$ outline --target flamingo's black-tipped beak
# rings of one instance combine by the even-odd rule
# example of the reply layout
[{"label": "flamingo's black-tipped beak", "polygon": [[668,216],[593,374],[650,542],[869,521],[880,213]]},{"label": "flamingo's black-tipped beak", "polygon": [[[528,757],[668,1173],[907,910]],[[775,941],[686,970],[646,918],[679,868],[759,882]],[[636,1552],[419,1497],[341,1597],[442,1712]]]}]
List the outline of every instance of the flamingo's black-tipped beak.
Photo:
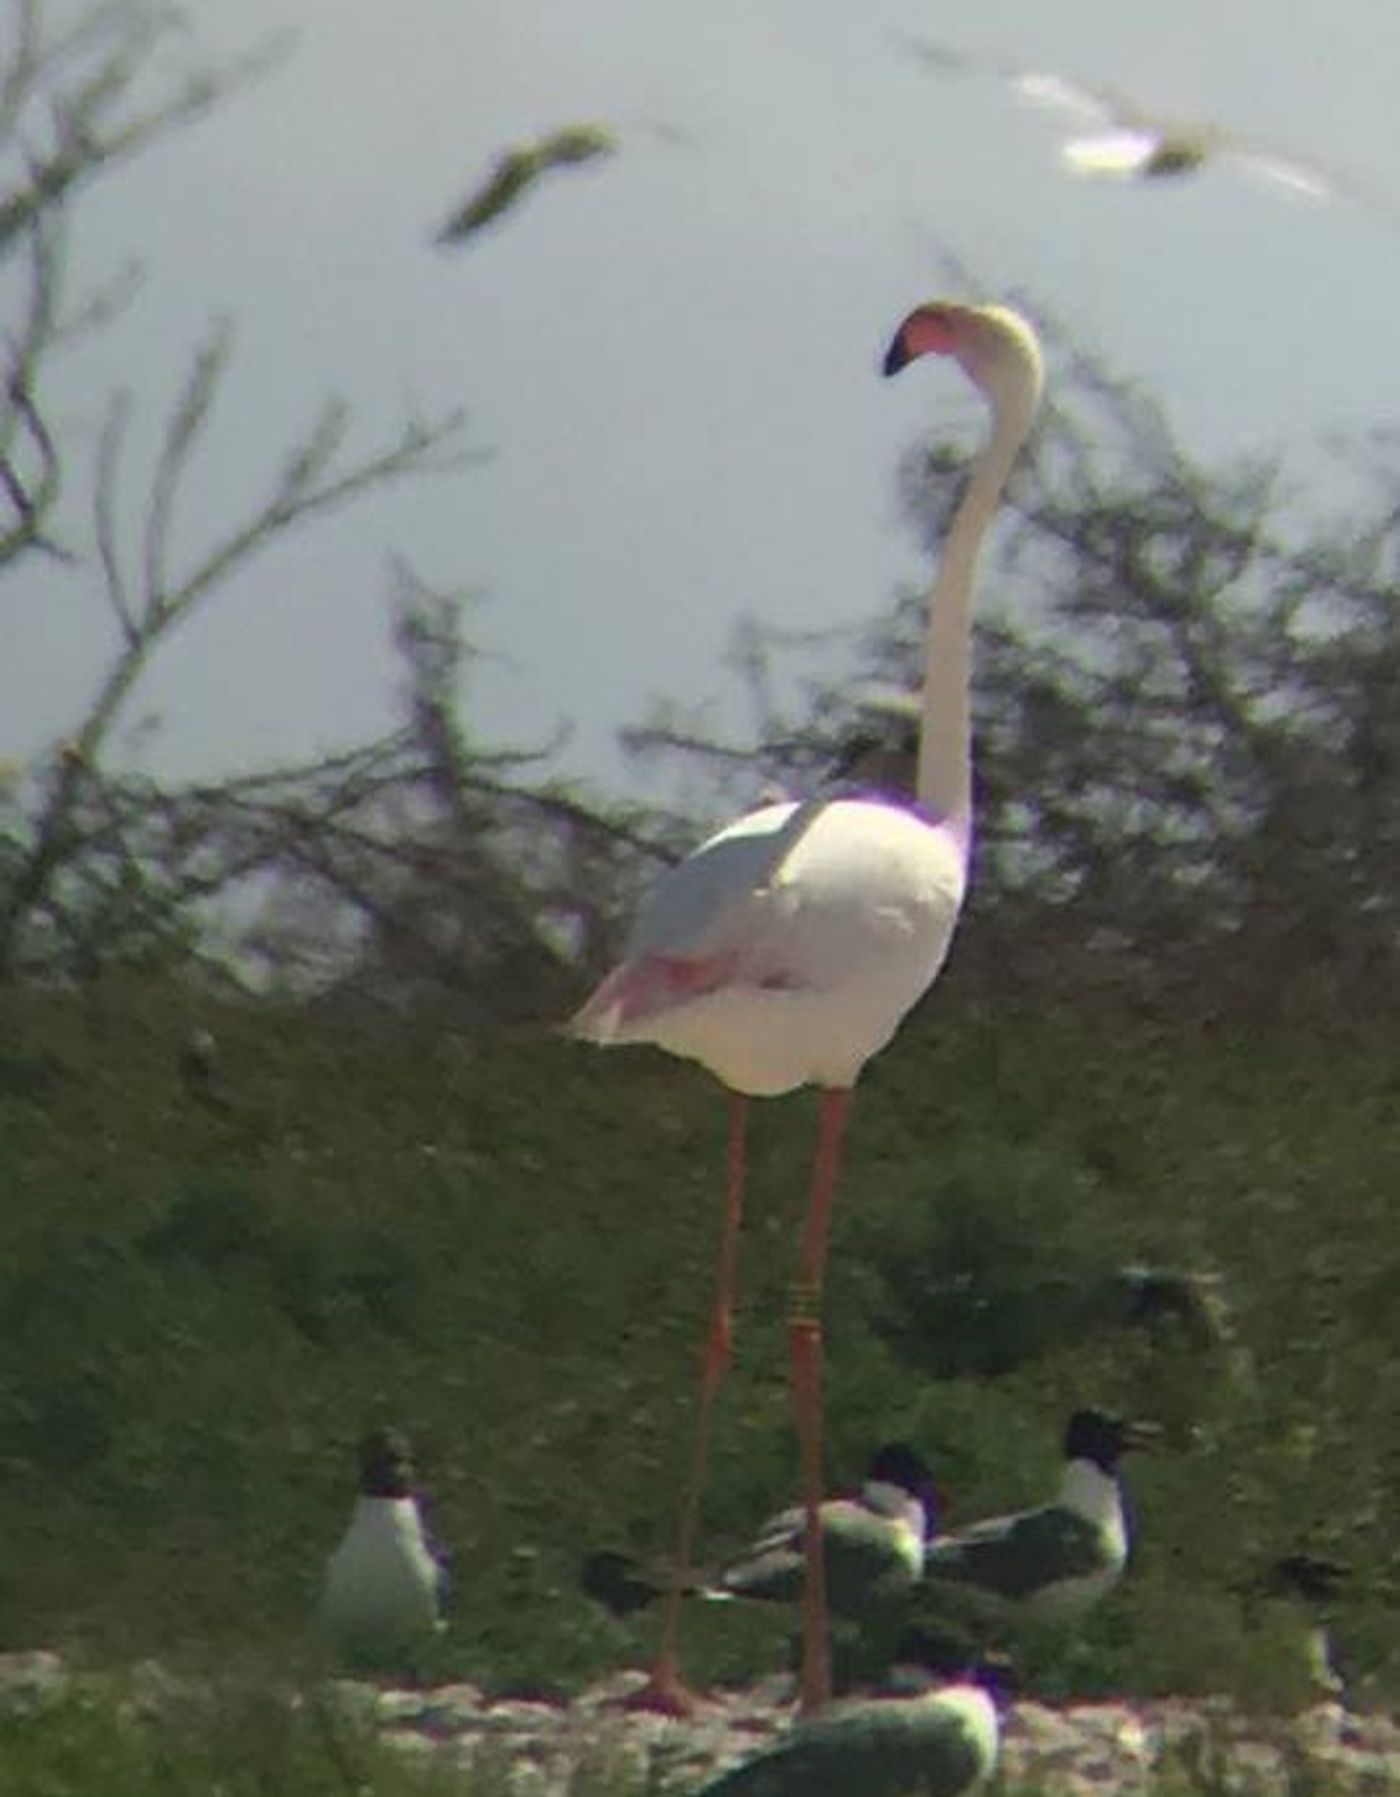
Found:
[{"label": "flamingo's black-tipped beak", "polygon": [[882,374],[888,378],[898,373],[913,359],[913,353],[906,347],[903,326],[887,348],[882,364]]},{"label": "flamingo's black-tipped beak", "polygon": [[949,306],[940,302],[917,307],[900,325],[886,353],[881,368],[886,377],[896,374],[914,359],[928,353],[949,354],[954,350],[954,320]]}]

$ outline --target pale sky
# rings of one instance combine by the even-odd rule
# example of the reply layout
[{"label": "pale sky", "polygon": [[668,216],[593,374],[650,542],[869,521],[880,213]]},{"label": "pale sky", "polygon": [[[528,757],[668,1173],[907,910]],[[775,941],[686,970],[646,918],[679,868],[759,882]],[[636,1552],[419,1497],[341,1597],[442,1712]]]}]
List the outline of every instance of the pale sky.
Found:
[{"label": "pale sky", "polygon": [[[234,376],[185,519],[193,541],[264,489],[290,438],[329,392],[354,403],[362,446],[391,435],[405,408],[465,408],[486,464],[381,499],[285,544],[165,653],[138,703],[161,727],[132,753],[173,778],[278,761],[358,741],[391,721],[397,671],[388,644],[387,559],[401,552],[432,582],[477,589],[476,641],[495,656],[474,670],[469,716],[491,742],[540,743],[571,719],[562,768],[617,782],[613,733],[659,694],[690,701],[727,690],[720,660],[741,614],[791,629],[855,622],[878,611],[921,563],[894,504],[900,452],[937,423],[974,438],[981,416],[955,371],[931,363],[890,384],[875,372],[887,337],[910,306],[941,291],[940,252],[960,258],[987,299],[1017,289],[1165,401],[1188,447],[1203,455],[1284,449],[1303,486],[1325,435],[1395,422],[1400,231],[1379,211],[1309,202],[1222,170],[1148,187],[1074,181],[1056,163],[1054,129],[990,77],[940,81],[897,46],[903,31],[1117,86],[1157,109],[1214,119],[1332,163],[1400,196],[1393,74],[1400,65],[1400,11],[1388,0],[1176,0],[1165,8],[1122,0],[875,0],[243,0],[241,6],[192,4],[196,43],[233,49],[289,24],[300,38],[286,66],[215,116],[91,189],[75,210],[79,271],[92,280],[137,254],[149,277],[130,313],[103,338],[50,369],[49,402],[82,436],[113,384],[131,384],[154,421],[209,319],[228,313],[238,330]],[[75,724],[110,629],[92,574],[29,565],[4,591],[0,755],[31,755]],[[503,146],[581,118],[615,125],[622,153],[541,184],[497,229],[452,254],[432,247],[432,231]]]}]

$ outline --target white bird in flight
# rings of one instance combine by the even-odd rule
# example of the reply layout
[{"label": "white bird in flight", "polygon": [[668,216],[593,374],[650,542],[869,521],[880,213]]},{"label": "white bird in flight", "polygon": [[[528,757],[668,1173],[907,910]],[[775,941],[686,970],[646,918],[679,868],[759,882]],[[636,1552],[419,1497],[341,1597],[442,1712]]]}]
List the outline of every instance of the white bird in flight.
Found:
[{"label": "white bird in flight", "polygon": [[[674,1565],[690,1566],[714,1395],[729,1354],[734,1273],[743,1194],[747,1100],[813,1084],[820,1088],[819,1134],[788,1326],[790,1377],[799,1448],[806,1551],[801,1689],[804,1710],[820,1707],[830,1695],[830,1671],[821,1533],[821,1305],[831,1204],[854,1082],[937,975],[948,950],[966,890],[972,829],[970,675],[973,592],[979,550],[1039,402],[1042,373],[1038,342],[1026,320],[1006,308],[937,302],[918,307],[899,327],[883,364],[888,375],[928,352],[952,357],[989,401],[992,426],[951,524],[929,601],[916,799],[855,797],[764,804],[714,835],[659,880],[636,920],[625,956],[571,1020],[574,1034],[600,1044],[651,1043],[704,1065],[731,1090],[727,1190],[714,1311],[702,1364],[693,1459],[679,1517]],[[680,1585],[668,1597],[658,1659],[639,1703],[679,1712],[693,1704],[680,1679],[676,1646]]]},{"label": "white bird in flight", "polygon": [[1309,200],[1343,199],[1396,211],[1394,203],[1351,175],[1205,120],[1180,119],[1153,112],[1113,87],[1077,82],[1059,74],[990,56],[983,57],[922,38],[900,33],[900,42],[926,65],[947,76],[982,71],[996,75],[1022,101],[1059,116],[1070,133],[1059,146],[1063,162],[1078,176],[1157,180],[1190,176],[1210,163],[1230,164]]}]

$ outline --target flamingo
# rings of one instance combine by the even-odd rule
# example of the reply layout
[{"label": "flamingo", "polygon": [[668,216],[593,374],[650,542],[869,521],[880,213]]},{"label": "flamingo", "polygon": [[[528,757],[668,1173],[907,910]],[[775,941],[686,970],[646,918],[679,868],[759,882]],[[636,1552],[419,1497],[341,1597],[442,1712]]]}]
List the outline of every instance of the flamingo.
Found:
[{"label": "flamingo", "polygon": [[952,357],[989,402],[991,427],[950,527],[930,597],[915,803],[875,796],[764,804],[719,831],[663,876],[641,907],[624,957],[571,1020],[572,1034],[602,1045],[646,1042],[702,1064],[730,1090],[727,1173],[714,1306],[702,1356],[691,1466],[677,1521],[676,1577],[664,1610],[657,1658],[637,1703],[671,1713],[688,1713],[695,1701],[681,1680],[677,1645],[680,1596],[692,1555],[715,1394],[730,1356],[737,1245],[742,1213],[748,1100],[815,1084],[820,1092],[817,1144],[788,1320],[788,1354],[805,1532],[801,1706],[808,1713],[828,1701],[831,1682],[820,1512],[822,1499],[821,1304],[832,1200],[855,1080],[934,979],[945,959],[966,891],[972,830],[970,681],[971,613],[978,552],[1038,405],[1042,374],[1038,342],[1028,322],[1006,307],[939,302],[919,306],[900,324],[883,363],[887,376],[928,352]]}]

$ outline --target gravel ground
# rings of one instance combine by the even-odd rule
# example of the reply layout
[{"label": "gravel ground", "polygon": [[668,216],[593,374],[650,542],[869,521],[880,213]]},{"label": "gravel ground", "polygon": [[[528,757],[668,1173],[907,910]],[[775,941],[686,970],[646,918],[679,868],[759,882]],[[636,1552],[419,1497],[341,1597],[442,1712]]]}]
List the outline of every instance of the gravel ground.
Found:
[{"label": "gravel ground", "polygon": [[[627,1710],[624,1700],[641,1684],[641,1674],[626,1671],[565,1702],[489,1697],[470,1683],[403,1690],[343,1679],[331,1687],[336,1702],[397,1750],[464,1773],[499,1773],[515,1797],[573,1797],[609,1791],[624,1775],[651,1793],[687,1797],[717,1772],[762,1748],[791,1724],[792,1680],[782,1675],[739,1690],[715,1692],[695,1716],[682,1722]],[[1225,1699],[1158,1699],[1055,1706],[1028,1701],[1012,1704],[1004,1719],[1000,1785],[1009,1794],[1024,1786],[1066,1797],[1145,1797],[1163,1770],[1179,1770],[1169,1789],[1215,1797],[1400,1797],[1400,1723],[1381,1712],[1354,1713],[1331,1701],[1286,1718],[1248,1717]],[[69,1670],[58,1654],[39,1650],[0,1655],[0,1710],[34,1712],[96,1681]],[[152,1662],[104,1683],[149,1709],[189,1688]]]},{"label": "gravel ground", "polygon": [[[1107,1702],[1055,1708],[1033,1702],[1015,1703],[1005,1716],[1001,1782],[1010,1789],[1027,1782],[1073,1797],[1134,1797],[1151,1789],[1159,1770],[1179,1766],[1183,1785],[1216,1793],[1312,1791],[1400,1794],[1400,1724],[1381,1714],[1352,1715],[1337,1703],[1321,1704],[1287,1719],[1246,1718],[1225,1700]],[[789,1726],[790,1681],[777,1678],[740,1691],[719,1693],[691,1720],[677,1721],[625,1711],[622,1701],[641,1679],[625,1673],[582,1694],[570,1704],[486,1699],[474,1687],[458,1685],[423,1691],[359,1690],[357,1700],[371,1707],[385,1738],[413,1753],[449,1755],[465,1766],[484,1753],[491,1764],[508,1766],[521,1797],[560,1797],[597,1774],[627,1769],[644,1775],[650,1789],[697,1790],[713,1773],[753,1753]]]}]

